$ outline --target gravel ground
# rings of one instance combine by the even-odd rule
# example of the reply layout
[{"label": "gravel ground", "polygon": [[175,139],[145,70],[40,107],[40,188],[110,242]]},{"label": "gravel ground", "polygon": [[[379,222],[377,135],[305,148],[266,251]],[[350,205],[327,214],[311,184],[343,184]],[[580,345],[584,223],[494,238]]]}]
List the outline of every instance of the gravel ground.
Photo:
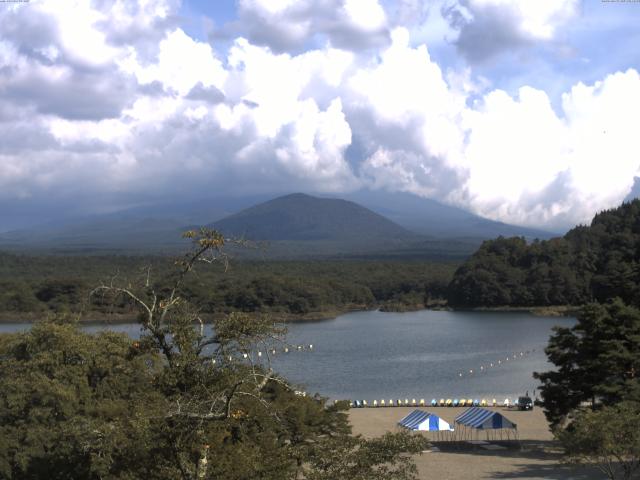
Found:
[{"label": "gravel ground", "polygon": [[[526,479],[530,480],[547,479],[604,480],[605,476],[595,468],[574,467],[563,463],[561,452],[553,438],[541,408],[526,412],[494,408],[518,426],[519,442],[488,442],[494,445],[498,445],[498,449],[491,450],[465,442],[458,444],[443,442],[433,442],[441,451],[426,452],[414,457],[420,473],[419,478],[443,480],[452,479]],[[398,431],[397,422],[416,407],[351,409],[348,415],[355,433],[368,437],[379,436],[388,431]],[[453,419],[462,412],[465,408],[425,408],[453,425]],[[486,435],[482,434],[478,438],[486,441]],[[421,433],[429,436],[433,433]]]}]

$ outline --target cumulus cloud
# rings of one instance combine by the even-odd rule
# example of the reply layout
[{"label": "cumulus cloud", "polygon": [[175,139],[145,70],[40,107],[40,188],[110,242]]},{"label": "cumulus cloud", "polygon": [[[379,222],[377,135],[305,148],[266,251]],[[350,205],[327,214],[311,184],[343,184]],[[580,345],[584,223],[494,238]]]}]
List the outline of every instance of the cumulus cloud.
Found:
[{"label": "cumulus cloud", "polygon": [[465,112],[464,127],[470,132],[462,160],[468,175],[464,193],[470,197],[466,200],[480,213],[493,218],[504,218],[517,223],[557,225],[587,221],[594,211],[615,205],[622,201],[631,188],[640,165],[640,139],[632,134],[634,126],[640,119],[640,77],[635,69],[610,75],[590,86],[579,83],[562,96],[561,113],[555,112],[546,93],[529,87],[522,87],[515,99],[501,91],[492,91],[486,95],[475,109]]},{"label": "cumulus cloud", "polygon": [[[175,22],[177,5],[163,0],[117,3],[114,11],[105,3],[67,0],[59,11],[50,9],[51,2],[34,2],[0,10],[0,199],[7,204],[30,199],[50,204],[52,198],[76,199],[88,207],[112,199],[236,193],[257,193],[302,190],[337,194],[362,188],[409,192],[467,208],[486,217],[515,223],[558,228],[588,220],[595,211],[618,204],[630,191],[640,163],[640,139],[633,128],[640,123],[640,77],[635,69],[611,74],[592,84],[577,83],[555,104],[546,92],[524,84],[514,93],[491,88],[473,76],[473,70],[444,71],[431,56],[427,45],[416,44],[407,28],[388,26],[422,4],[407,0],[402,9],[390,14],[375,0],[365,10],[360,2],[331,1],[245,0],[238,5],[248,36],[235,38],[224,52],[188,35]],[[486,9],[503,9],[518,38],[551,38],[573,2],[555,2],[566,6],[531,11],[495,0],[467,0],[466,5],[477,23]],[[324,34],[327,41],[299,51],[288,51],[291,44],[305,41]],[[82,25],[67,30],[70,10],[84,18]],[[369,48],[346,48],[361,39]],[[309,12],[324,12],[313,21]],[[470,18],[460,28],[470,28]]]},{"label": "cumulus cloud", "polygon": [[558,29],[578,14],[579,0],[459,0],[443,7],[443,11],[451,26],[458,31],[458,37],[455,43],[463,55],[473,62],[483,61],[501,52],[515,49],[538,42],[552,40],[557,33]]},{"label": "cumulus cloud", "polygon": [[377,0],[238,0],[238,20],[228,24],[213,34],[213,38],[228,36],[243,36],[256,45],[267,46],[275,52],[301,52],[312,44],[329,42],[333,47],[351,50],[358,50],[381,46],[387,43],[389,31],[386,12]]}]

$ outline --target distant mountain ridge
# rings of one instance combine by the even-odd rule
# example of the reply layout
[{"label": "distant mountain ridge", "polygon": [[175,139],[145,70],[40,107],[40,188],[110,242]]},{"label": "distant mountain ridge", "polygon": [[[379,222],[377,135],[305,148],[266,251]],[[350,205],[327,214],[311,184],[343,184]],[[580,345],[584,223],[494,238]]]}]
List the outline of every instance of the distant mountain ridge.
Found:
[{"label": "distant mountain ridge", "polygon": [[416,233],[441,238],[474,238],[478,240],[492,239],[501,236],[509,237],[514,236],[522,236],[528,240],[539,239],[549,239],[560,234],[539,229],[512,225],[484,218],[463,209],[443,204],[437,201],[402,192],[381,192],[361,191],[351,194],[345,195],[344,198],[354,201],[382,215],[409,230]]},{"label": "distant mountain ridge", "polygon": [[174,254],[187,248],[188,244],[181,236],[182,231],[200,225],[213,226],[231,235],[270,242],[269,255],[279,258],[285,257],[300,258],[315,256],[351,255],[426,258],[463,258],[469,255],[485,240],[499,236],[524,236],[527,240],[552,237],[548,232],[503,224],[482,218],[460,209],[409,194],[382,192],[351,193],[342,199],[296,193],[274,198],[264,195],[233,197],[215,197],[194,201],[151,204],[106,214],[53,220],[41,225],[0,234],[0,250],[31,251],[82,254],[100,253],[129,254]]},{"label": "distant mountain ridge", "polygon": [[362,206],[350,201],[339,199],[320,198],[300,193],[294,193],[271,200],[246,209],[209,225],[225,234],[239,236],[257,240],[324,241],[369,241],[373,239],[417,239],[419,236],[384,217]]}]

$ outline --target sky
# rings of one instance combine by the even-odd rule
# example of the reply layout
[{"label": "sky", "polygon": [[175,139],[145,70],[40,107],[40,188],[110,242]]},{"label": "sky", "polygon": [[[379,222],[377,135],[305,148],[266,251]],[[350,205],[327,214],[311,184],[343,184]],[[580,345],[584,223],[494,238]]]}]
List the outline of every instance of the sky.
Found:
[{"label": "sky", "polygon": [[603,0],[183,0],[34,0],[18,3],[0,2],[0,231],[48,219],[112,211],[138,205],[213,197],[304,192],[336,197],[359,190],[405,192],[466,209],[484,217],[509,223],[558,230],[589,221],[595,212],[619,205],[632,191],[640,160],[640,2]]}]

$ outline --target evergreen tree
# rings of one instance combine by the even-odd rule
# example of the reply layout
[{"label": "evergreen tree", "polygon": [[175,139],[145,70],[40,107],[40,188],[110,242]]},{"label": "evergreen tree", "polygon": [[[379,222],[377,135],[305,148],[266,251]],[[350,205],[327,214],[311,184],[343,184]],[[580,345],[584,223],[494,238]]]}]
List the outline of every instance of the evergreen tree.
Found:
[{"label": "evergreen tree", "polygon": [[603,212],[595,216],[590,226],[578,226],[567,233],[564,237],[543,241],[535,241],[528,245],[523,238],[500,238],[485,242],[475,254],[457,270],[449,286],[448,297],[449,303],[455,306],[507,306],[583,305],[593,300],[604,302],[613,297],[619,297],[629,304],[640,306],[640,200],[636,199],[615,209]]},{"label": "evergreen tree", "polygon": [[611,405],[624,400],[639,399],[640,387],[638,375],[640,368],[640,312],[637,308],[625,305],[619,298],[605,305],[597,304],[586,305],[579,314],[577,324],[571,328],[556,328],[545,351],[549,359],[557,368],[547,372],[534,374],[542,382],[541,391],[546,415],[553,426],[561,426],[570,414],[576,410],[582,402],[588,402],[594,409],[598,404]]}]

